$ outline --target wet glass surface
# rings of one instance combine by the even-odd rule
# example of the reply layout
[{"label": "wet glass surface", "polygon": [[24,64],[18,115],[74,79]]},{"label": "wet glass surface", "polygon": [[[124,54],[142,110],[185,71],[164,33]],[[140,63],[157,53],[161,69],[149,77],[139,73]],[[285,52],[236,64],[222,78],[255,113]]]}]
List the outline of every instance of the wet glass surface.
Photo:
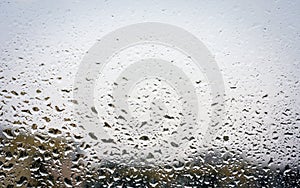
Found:
[{"label": "wet glass surface", "polygon": [[300,47],[300,3],[296,1],[276,1],[270,2],[252,1],[246,2],[228,1],[224,2],[198,1],[59,1],[14,0],[0,2],[0,163],[0,187],[212,187],[296,187],[300,185],[300,97]]}]

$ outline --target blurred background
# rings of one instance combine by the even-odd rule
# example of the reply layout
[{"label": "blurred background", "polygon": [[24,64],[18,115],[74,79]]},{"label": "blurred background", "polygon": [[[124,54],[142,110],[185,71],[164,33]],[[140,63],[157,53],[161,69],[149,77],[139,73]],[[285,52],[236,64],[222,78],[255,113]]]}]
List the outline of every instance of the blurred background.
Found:
[{"label": "blurred background", "polygon": [[[0,2],[0,119],[1,138],[0,151],[0,179],[3,186],[87,186],[103,186],[113,185],[163,187],[190,185],[195,186],[221,185],[244,186],[250,182],[254,187],[267,186],[289,187],[299,185],[300,135],[300,23],[300,1],[167,1],[68,1],[15,0]],[[80,124],[73,119],[73,109],[77,102],[73,100],[74,82],[78,67],[88,50],[105,35],[121,27],[142,22],[158,22],[178,26],[195,35],[209,49],[222,72],[225,86],[225,118],[220,130],[216,134],[215,143],[197,157],[181,161],[174,160],[171,164],[148,167],[139,166],[135,167],[108,162],[102,163],[95,167],[94,163],[101,161],[93,152],[93,147],[82,137],[76,133]]]}]

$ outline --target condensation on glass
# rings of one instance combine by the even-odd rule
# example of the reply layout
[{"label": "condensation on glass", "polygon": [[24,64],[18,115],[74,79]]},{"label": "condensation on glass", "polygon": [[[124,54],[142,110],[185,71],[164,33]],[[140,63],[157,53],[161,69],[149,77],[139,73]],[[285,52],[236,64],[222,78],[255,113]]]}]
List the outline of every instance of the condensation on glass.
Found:
[{"label": "condensation on glass", "polygon": [[280,2],[267,2],[253,1],[249,2],[149,1],[123,2],[111,1],[56,1],[13,0],[0,2],[0,171],[0,187],[185,187],[235,187],[239,186],[262,187],[296,187],[300,185],[299,163],[300,157],[300,63],[300,23],[299,2],[292,1]]}]

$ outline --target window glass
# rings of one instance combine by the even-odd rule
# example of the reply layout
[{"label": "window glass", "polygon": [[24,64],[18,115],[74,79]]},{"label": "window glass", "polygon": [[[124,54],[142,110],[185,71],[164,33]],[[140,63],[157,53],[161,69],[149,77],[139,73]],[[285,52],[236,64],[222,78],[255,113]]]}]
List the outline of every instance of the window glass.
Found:
[{"label": "window glass", "polygon": [[300,52],[300,23],[299,2],[295,1],[186,1],[111,1],[5,0],[0,3],[0,187],[215,187],[297,187],[300,183],[299,165],[300,155]]}]

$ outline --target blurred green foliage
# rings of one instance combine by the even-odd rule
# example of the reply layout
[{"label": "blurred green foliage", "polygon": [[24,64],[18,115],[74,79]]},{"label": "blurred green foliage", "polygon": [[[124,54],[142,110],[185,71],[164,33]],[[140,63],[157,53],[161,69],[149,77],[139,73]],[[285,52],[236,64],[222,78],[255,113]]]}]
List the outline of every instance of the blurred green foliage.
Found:
[{"label": "blurred green foliage", "polygon": [[[260,167],[244,160],[237,156],[223,157],[210,156],[210,158],[200,157],[192,162],[186,163],[177,163],[171,166],[131,166],[107,162],[102,162],[100,166],[92,168],[88,167],[88,163],[80,163],[86,158],[82,155],[76,154],[71,142],[60,138],[38,135],[23,135],[25,134],[14,135],[8,128],[6,134],[12,136],[9,138],[0,138],[0,165],[1,169],[0,173],[1,187],[35,187],[39,186],[44,187],[106,187],[110,186],[133,187],[183,187],[187,186],[198,187],[296,187],[300,185],[300,177],[299,170],[291,169],[287,166],[282,170],[265,167]],[[209,159],[218,158],[217,162]]]}]

